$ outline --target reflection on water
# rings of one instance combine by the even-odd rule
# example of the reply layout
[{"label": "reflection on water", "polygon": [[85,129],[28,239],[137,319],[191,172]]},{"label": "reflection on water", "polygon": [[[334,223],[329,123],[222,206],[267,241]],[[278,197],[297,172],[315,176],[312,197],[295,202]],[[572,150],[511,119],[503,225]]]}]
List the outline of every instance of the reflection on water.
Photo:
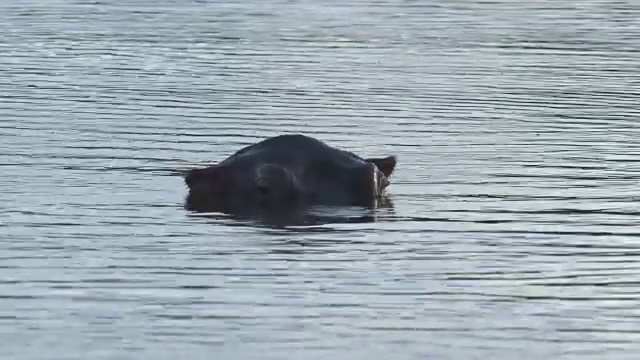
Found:
[{"label": "reflection on water", "polygon": [[195,197],[188,194],[185,201],[185,209],[194,213],[194,216],[205,217],[218,221],[222,219],[228,219],[241,220],[279,227],[304,226],[309,226],[346,223],[369,223],[383,220],[393,214],[393,204],[388,195],[376,200],[370,208],[358,207],[333,206],[292,207],[283,209],[255,208],[247,209],[243,211],[225,212],[212,205],[210,201],[204,200],[200,197]]},{"label": "reflection on water", "polygon": [[[512,359],[635,358],[640,355],[638,209],[640,6],[632,1],[531,2],[487,1],[214,1],[32,0],[0,3],[0,307],[0,359],[211,358],[232,359],[337,358],[462,359],[489,358]],[[240,147],[282,133],[303,133],[360,154],[395,154],[401,159],[388,190],[394,206],[371,209],[321,209],[287,218],[268,213],[245,217],[186,210],[182,170],[219,160]]]}]

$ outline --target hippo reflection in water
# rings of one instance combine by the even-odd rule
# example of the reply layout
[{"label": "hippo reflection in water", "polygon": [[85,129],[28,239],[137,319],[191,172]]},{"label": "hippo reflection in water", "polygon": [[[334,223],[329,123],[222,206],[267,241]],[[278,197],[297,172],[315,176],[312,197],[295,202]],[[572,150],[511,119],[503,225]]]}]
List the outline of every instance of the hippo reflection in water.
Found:
[{"label": "hippo reflection in water", "polygon": [[303,135],[280,135],[259,142],[241,149],[218,164],[190,170],[185,177],[185,182],[189,189],[187,200],[187,208],[191,210],[228,212],[242,212],[257,208],[270,211],[320,205],[337,206],[353,206],[374,207],[383,198],[385,189],[389,184],[389,179],[396,166],[395,156],[365,159],[353,153],[332,147],[319,140]]}]

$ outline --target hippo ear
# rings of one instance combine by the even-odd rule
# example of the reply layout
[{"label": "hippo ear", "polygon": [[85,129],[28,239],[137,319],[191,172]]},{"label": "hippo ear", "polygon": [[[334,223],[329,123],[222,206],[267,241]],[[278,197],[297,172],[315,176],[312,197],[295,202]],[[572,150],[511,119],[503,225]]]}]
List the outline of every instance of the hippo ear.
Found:
[{"label": "hippo ear", "polygon": [[396,165],[396,156],[389,156],[382,158],[371,158],[365,159],[368,161],[376,165],[379,170],[388,178],[390,177],[394,170]]}]

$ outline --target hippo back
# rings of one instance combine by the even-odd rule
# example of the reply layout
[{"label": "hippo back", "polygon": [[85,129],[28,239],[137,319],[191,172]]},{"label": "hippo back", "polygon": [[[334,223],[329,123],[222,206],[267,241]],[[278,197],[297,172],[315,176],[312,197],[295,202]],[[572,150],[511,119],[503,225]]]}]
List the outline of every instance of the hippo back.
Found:
[{"label": "hippo back", "polygon": [[343,167],[347,168],[365,163],[364,159],[353,153],[330,146],[319,140],[304,135],[294,134],[288,135],[288,134],[269,138],[241,149],[220,163],[221,164],[248,164],[272,162],[290,166],[296,166],[314,162],[330,162]]}]

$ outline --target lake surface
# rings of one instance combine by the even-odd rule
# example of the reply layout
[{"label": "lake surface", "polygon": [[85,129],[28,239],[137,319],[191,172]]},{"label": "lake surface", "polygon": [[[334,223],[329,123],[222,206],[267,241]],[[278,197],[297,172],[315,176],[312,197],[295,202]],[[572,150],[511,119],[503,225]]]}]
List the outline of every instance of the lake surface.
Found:
[{"label": "lake surface", "polygon": [[[0,359],[112,359],[637,359],[640,354],[640,4],[630,1],[337,1],[295,1],[3,0],[0,4]],[[304,133],[365,156],[397,155],[398,165],[389,190],[394,209],[379,210],[373,222],[332,222],[315,226],[273,227],[256,222],[194,216],[182,208],[186,189],[175,170],[216,162],[245,145],[282,133]]]}]

